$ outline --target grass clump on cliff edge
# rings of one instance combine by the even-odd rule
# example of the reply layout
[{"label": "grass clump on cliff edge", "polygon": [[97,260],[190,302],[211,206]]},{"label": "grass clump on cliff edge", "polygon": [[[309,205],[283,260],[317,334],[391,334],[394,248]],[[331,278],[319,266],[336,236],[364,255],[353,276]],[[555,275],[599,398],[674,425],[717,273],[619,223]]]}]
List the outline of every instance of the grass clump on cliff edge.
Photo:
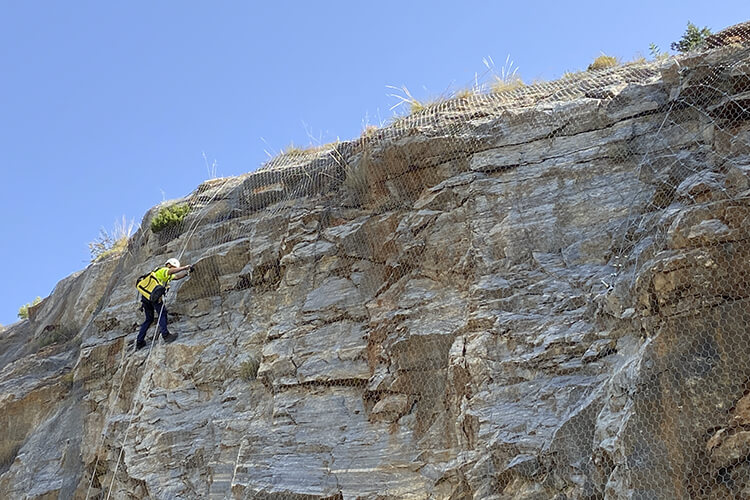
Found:
[{"label": "grass clump on cliff edge", "polygon": [[511,91],[527,86],[520,77],[514,75],[513,77],[504,79],[496,76],[494,81],[491,86],[491,93],[499,93]]},{"label": "grass clump on cliff edge", "polygon": [[387,88],[395,90],[397,92],[387,96],[397,99],[398,101],[395,105],[390,108],[391,111],[400,106],[408,106],[408,115],[413,115],[441,102],[445,101],[445,98],[439,97],[431,100],[421,101],[415,98],[410,92],[406,86],[398,87],[390,86],[386,86]]},{"label": "grass clump on cliff edge", "polygon": [[190,211],[190,206],[184,202],[180,204],[174,204],[161,208],[151,221],[150,227],[153,232],[157,233],[166,229],[177,225],[182,222]]},{"label": "grass clump on cliff edge", "polygon": [[590,71],[604,69],[615,67],[619,65],[617,58],[603,54],[598,57],[588,66],[587,71]]},{"label": "grass clump on cliff edge", "polygon": [[495,64],[491,57],[483,59],[483,63],[491,73],[493,77],[493,81],[490,85],[490,93],[500,93],[512,91],[526,86],[522,79],[518,73],[518,68],[510,58],[510,54],[507,55],[504,65],[496,73]]},{"label": "grass clump on cliff edge", "polygon": [[129,239],[132,234],[134,225],[134,221],[131,220],[129,224],[125,221],[127,220],[123,215],[122,222],[116,220],[112,234],[101,228],[99,237],[88,244],[91,255],[91,262],[99,262],[111,256],[118,255],[126,250]]},{"label": "grass clump on cliff edge", "polygon": [[18,313],[18,317],[23,320],[28,319],[29,317],[29,308],[37,305],[42,301],[41,297],[37,296],[31,303],[28,303],[20,307]]},{"label": "grass clump on cliff edge", "polygon": [[281,155],[299,155],[304,154],[312,150],[312,148],[304,148],[294,144],[292,141],[288,146],[281,151]]}]

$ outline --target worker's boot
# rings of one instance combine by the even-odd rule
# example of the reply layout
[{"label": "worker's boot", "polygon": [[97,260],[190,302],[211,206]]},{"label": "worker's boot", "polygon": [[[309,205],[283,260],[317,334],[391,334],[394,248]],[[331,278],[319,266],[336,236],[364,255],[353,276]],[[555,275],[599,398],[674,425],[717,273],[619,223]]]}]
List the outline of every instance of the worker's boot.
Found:
[{"label": "worker's boot", "polygon": [[163,338],[165,343],[169,343],[173,342],[178,338],[178,334],[167,333],[166,335],[163,335]]}]

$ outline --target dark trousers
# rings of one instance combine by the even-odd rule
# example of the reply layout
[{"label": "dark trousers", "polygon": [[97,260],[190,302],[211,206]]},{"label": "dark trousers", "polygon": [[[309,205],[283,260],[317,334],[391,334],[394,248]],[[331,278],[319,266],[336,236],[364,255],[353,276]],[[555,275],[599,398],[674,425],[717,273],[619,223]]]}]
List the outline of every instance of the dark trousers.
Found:
[{"label": "dark trousers", "polygon": [[154,304],[143,297],[141,301],[145,315],[145,319],[140,328],[137,338],[137,342],[143,342],[147,331],[156,316],[158,318],[159,330],[164,338],[168,334],[167,323],[167,310],[163,303]]}]

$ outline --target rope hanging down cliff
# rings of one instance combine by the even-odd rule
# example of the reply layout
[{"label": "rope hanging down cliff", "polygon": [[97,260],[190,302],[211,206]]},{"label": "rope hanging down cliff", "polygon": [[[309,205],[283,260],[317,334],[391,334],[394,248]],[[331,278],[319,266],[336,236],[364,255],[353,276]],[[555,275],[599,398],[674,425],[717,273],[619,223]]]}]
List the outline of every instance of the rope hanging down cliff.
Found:
[{"label": "rope hanging down cliff", "polygon": [[[205,216],[207,207],[209,206],[231,178],[227,177],[215,191],[199,212],[200,216],[195,218],[188,230],[184,245],[178,255],[177,259],[169,259],[178,264],[175,268],[180,268],[179,262],[186,250],[190,240],[196,232],[198,226]],[[128,424],[120,448],[120,452],[112,476],[108,490],[107,499],[110,498],[111,493],[127,439],[134,415],[133,409],[134,405],[134,400],[128,411]],[[96,459],[87,490],[86,499],[89,498],[91,490],[100,458],[99,450],[104,442],[105,434],[103,431],[97,450]],[[125,371],[123,374],[114,399],[115,402],[119,398],[128,369],[132,362],[132,360],[125,365]],[[156,341],[157,335],[153,335],[146,358],[146,364],[150,360],[152,351]],[[161,324],[165,307],[160,307],[157,319],[157,324]],[[108,401],[107,408],[107,414],[103,425],[107,426],[107,421],[111,415],[111,407]],[[123,355],[121,366],[125,361],[126,351]],[[193,266],[186,266],[192,270]],[[127,342],[124,347],[127,351]],[[133,252],[129,248],[128,252]]]}]

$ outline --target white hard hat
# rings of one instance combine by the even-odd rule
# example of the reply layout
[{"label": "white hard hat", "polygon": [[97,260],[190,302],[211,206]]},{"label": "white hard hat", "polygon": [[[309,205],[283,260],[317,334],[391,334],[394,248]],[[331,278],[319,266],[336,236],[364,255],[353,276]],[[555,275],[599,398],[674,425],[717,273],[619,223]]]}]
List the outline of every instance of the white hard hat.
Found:
[{"label": "white hard hat", "polygon": [[171,258],[166,261],[166,265],[170,265],[174,267],[178,268],[180,267],[180,263],[178,259],[175,258]]}]

